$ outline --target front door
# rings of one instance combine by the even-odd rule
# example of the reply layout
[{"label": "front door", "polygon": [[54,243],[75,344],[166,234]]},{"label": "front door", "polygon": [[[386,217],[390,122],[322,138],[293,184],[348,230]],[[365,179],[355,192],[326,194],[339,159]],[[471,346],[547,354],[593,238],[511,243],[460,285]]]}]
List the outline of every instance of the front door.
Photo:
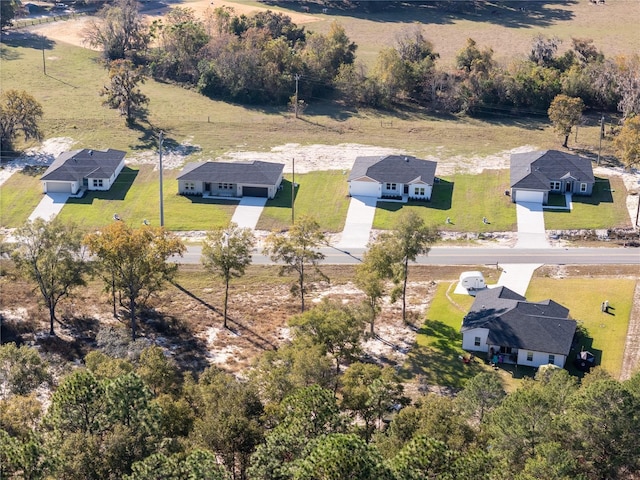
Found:
[{"label": "front door", "polygon": [[209,182],[205,182],[204,185],[204,191],[210,193],[211,191],[211,183]]},{"label": "front door", "polygon": [[566,182],[565,191],[567,192],[571,192],[572,190],[572,182]]},{"label": "front door", "polygon": [[410,185],[406,184],[404,186],[404,195],[409,194],[409,186]]}]

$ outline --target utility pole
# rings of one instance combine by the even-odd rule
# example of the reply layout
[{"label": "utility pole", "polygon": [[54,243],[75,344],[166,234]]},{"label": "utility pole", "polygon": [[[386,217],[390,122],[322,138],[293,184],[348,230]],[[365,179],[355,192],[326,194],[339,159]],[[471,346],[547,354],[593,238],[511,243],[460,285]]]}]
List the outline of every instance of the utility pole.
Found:
[{"label": "utility pole", "polygon": [[597,160],[597,164],[599,167],[600,163],[601,147],[604,134],[604,115],[602,115],[600,121],[600,128],[599,143],[599,147]]},{"label": "utility pole", "polygon": [[41,44],[42,46],[42,53],[43,69],[43,73],[45,76],[47,75],[46,70],[45,51],[45,41],[46,39],[43,35]]},{"label": "utility pole", "polygon": [[158,142],[159,148],[159,179],[160,201],[160,226],[164,228],[164,216],[163,193],[163,168],[162,157],[163,149],[162,151],[163,145],[163,131],[159,131],[159,138]]},{"label": "utility pole", "polygon": [[294,75],[295,81],[295,100],[294,111],[295,117],[297,120],[298,116],[298,101],[299,81],[300,77],[299,73]]},{"label": "utility pole", "polygon": [[293,158],[292,161],[292,175],[291,206],[291,216],[292,214],[291,220],[292,226],[294,223],[294,217],[295,219],[294,212],[295,190],[295,158]]}]

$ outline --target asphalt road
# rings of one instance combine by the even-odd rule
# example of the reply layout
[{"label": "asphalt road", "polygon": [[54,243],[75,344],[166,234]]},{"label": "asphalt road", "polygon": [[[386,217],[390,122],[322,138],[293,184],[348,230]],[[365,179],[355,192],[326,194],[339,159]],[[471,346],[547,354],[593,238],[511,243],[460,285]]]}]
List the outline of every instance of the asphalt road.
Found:
[{"label": "asphalt road", "polygon": [[[483,265],[531,263],[558,265],[565,264],[598,265],[633,264],[640,265],[640,249],[634,248],[553,248],[535,249],[464,247],[434,247],[427,256],[419,257],[417,263],[427,265]],[[356,264],[361,260],[364,249],[356,249],[345,251],[331,247],[320,249],[325,256],[324,264]],[[183,258],[173,258],[176,262],[186,264],[200,264],[201,246],[189,246]],[[253,263],[259,265],[271,264],[270,259],[259,252],[253,255]]]}]

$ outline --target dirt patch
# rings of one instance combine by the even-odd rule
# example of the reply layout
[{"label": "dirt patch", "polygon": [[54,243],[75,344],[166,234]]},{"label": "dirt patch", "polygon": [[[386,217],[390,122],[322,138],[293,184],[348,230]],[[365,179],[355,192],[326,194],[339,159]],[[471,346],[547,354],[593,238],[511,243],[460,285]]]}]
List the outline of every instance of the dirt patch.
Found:
[{"label": "dirt patch", "polygon": [[[52,22],[28,28],[53,40],[63,42],[85,48],[90,48],[84,41],[85,32],[95,17],[87,16],[80,16],[68,20]],[[240,15],[244,14],[247,15],[258,12],[270,10],[267,8],[258,6],[241,4],[232,2],[222,1],[211,2],[210,0],[203,0],[179,6],[192,9],[198,18],[204,18],[206,13],[207,9],[226,6],[234,9],[235,14]],[[285,14],[290,17],[295,24],[302,25],[317,21],[317,18],[311,15],[290,12]],[[150,24],[154,21],[163,18],[170,9],[165,8],[155,10],[143,13],[144,20]]]}]

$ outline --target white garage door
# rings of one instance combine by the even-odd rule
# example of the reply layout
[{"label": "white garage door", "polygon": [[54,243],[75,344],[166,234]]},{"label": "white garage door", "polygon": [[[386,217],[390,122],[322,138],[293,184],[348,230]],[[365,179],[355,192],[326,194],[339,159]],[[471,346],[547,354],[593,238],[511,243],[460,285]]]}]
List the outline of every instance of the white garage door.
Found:
[{"label": "white garage door", "polygon": [[72,193],[72,184],[68,182],[54,182],[50,181],[46,182],[47,188],[46,187],[47,193]]},{"label": "white garage door", "polygon": [[523,202],[542,203],[544,199],[544,192],[535,191],[531,191],[517,190],[516,193],[516,199],[515,197],[516,202]]},{"label": "white garage door", "polygon": [[368,182],[350,181],[349,191],[350,195],[354,196],[358,196],[379,197],[380,184],[372,182]]}]

